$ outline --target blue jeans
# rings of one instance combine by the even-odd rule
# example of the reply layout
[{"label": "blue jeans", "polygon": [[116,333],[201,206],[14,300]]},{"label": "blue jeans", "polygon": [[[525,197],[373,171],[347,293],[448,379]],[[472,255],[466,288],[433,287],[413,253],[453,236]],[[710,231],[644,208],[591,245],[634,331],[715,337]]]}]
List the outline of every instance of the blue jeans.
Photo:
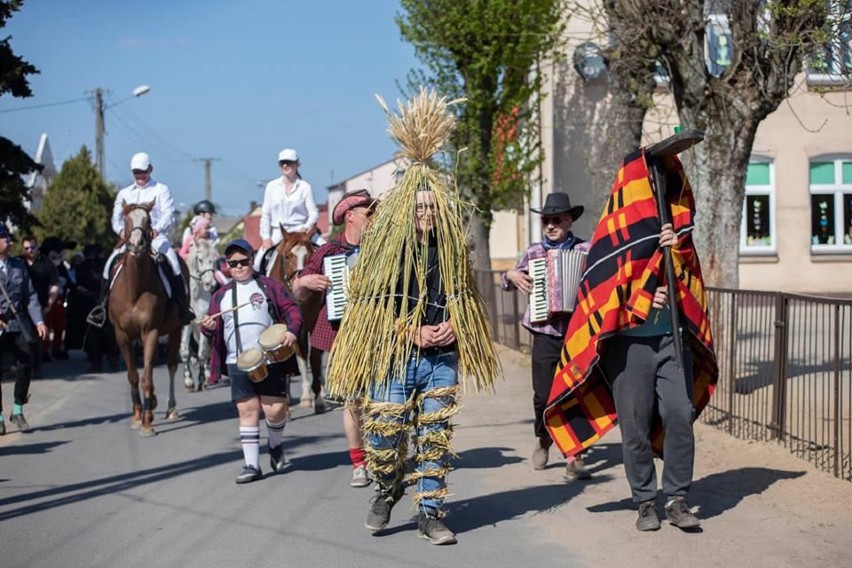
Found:
[{"label": "blue jeans", "polygon": [[[373,386],[370,393],[371,403],[391,403],[392,409],[388,405],[368,407],[369,421],[386,427],[382,433],[368,427],[368,454],[373,451],[374,465],[378,459],[377,467],[371,468],[380,490],[390,491],[402,481],[407,455],[408,428],[413,424],[417,434],[416,473],[411,477],[416,480],[417,492],[414,498],[420,511],[440,511],[446,492],[446,476],[449,470],[449,439],[452,433],[449,421],[450,415],[458,409],[455,399],[457,383],[457,353],[452,352],[437,355],[412,357],[407,364],[404,376],[391,376],[385,384]],[[409,420],[413,410],[413,421]],[[387,429],[388,424],[395,425]]]}]

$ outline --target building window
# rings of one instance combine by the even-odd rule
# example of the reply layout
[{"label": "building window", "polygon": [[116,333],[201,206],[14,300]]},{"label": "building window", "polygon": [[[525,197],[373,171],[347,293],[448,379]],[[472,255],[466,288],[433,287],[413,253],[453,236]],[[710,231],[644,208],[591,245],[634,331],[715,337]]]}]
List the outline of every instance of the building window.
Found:
[{"label": "building window", "polygon": [[775,211],[774,169],[772,161],[761,158],[753,158],[748,167],[746,179],[744,208],[741,228],[740,253],[744,255],[773,255],[777,253]]},{"label": "building window", "polygon": [[811,245],[812,253],[837,253],[852,254],[852,157],[829,159],[820,158],[810,162]]},{"label": "building window", "polygon": [[852,3],[848,0],[832,0],[826,30],[826,34],[829,39],[826,44],[816,50],[809,58],[807,79],[808,85],[819,86],[848,86],[852,80]]}]

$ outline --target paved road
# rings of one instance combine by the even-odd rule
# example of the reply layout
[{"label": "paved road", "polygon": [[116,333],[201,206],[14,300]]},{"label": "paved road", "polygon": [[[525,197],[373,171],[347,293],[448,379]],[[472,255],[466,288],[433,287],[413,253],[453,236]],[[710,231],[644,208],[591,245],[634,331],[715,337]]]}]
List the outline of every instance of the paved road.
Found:
[{"label": "paved road", "polygon": [[[498,384],[498,396],[466,394],[456,430],[457,470],[452,473],[449,524],[459,535],[459,545],[437,548],[417,538],[410,496],[397,505],[389,528],[375,536],[362,526],[372,491],[349,488],[350,468],[341,429],[340,410],[316,416],[299,409],[285,431],[287,454],[293,465],[287,473],[241,487],[233,483],[241,462],[234,409],[225,388],[178,396],[181,420],[164,422],[166,375],[158,368],[156,381],[161,405],[156,417],[157,437],[145,440],[129,429],[129,396],[124,374],[81,375],[82,360],[47,370],[68,376],[35,381],[28,416],[34,430],[27,434],[11,433],[0,440],[0,568],[81,567],[276,567],[517,566],[616,566],[681,563],[693,566],[750,566],[852,565],[846,542],[852,521],[852,485],[816,472],[775,446],[749,445],[702,426],[698,430],[700,448],[694,501],[703,503],[704,534],[688,535],[668,526],[653,534],[639,534],[633,529],[634,511],[628,500],[617,435],[606,438],[589,458],[596,478],[587,483],[563,481],[561,463],[535,473],[527,460],[531,444],[529,365],[526,357],[502,350],[505,381]],[[11,397],[11,385],[4,384],[4,401]]]}]

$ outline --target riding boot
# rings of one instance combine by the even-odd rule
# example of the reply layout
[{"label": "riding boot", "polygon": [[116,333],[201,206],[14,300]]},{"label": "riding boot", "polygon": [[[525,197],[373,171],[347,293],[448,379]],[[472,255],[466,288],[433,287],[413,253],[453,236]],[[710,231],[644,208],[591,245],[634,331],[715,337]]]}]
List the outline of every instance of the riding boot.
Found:
[{"label": "riding boot", "polygon": [[98,328],[102,328],[106,322],[107,316],[107,304],[109,288],[109,280],[102,280],[101,285],[101,293],[98,304],[91,310],[86,319],[87,323]]},{"label": "riding boot", "polygon": [[177,307],[181,324],[183,326],[190,324],[196,318],[196,314],[191,310],[187,296],[183,276],[179,274],[172,279],[172,287],[173,299]]}]

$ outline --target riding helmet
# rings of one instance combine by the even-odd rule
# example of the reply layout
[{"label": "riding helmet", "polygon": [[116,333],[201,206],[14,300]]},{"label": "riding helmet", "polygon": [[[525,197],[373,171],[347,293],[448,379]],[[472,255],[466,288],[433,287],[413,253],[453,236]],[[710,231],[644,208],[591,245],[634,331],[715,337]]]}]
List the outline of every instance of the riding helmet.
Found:
[{"label": "riding helmet", "polygon": [[195,205],[194,210],[195,214],[207,213],[216,214],[216,210],[214,204],[208,200],[202,200]]}]

